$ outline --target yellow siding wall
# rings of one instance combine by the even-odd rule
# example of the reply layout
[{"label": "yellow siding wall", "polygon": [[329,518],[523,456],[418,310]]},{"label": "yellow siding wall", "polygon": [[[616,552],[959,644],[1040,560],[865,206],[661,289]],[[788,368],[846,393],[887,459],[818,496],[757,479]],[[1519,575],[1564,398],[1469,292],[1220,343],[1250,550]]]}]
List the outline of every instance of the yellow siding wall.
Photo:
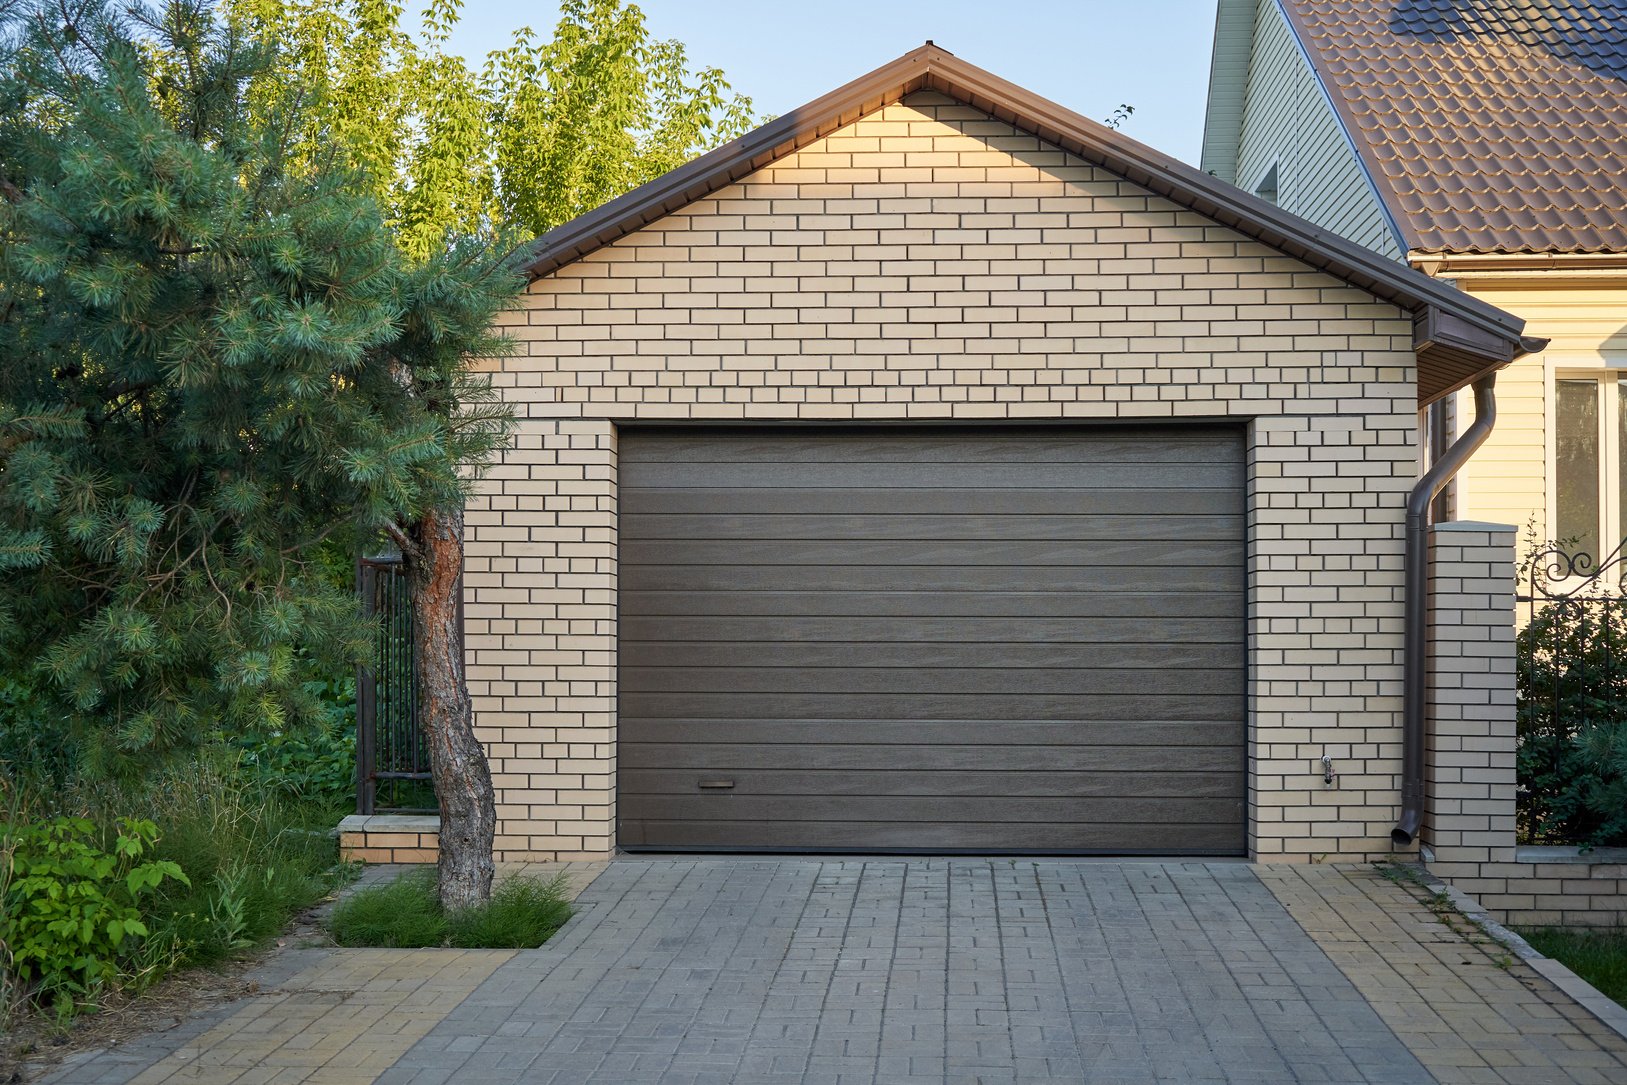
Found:
[{"label": "yellow siding wall", "polygon": [[[1456,518],[1510,524],[1518,529],[1516,552],[1522,558],[1528,550],[1528,529],[1544,540],[1547,536],[1547,411],[1551,370],[1596,368],[1610,364],[1627,367],[1627,286],[1587,285],[1587,281],[1555,274],[1550,282],[1534,278],[1506,285],[1464,279],[1459,284],[1468,292],[1526,319],[1526,334],[1553,340],[1545,352],[1519,360],[1499,374],[1497,382],[1498,420],[1492,435],[1458,476]],[[1456,402],[1459,431],[1473,418],[1473,402],[1465,391]]]}]

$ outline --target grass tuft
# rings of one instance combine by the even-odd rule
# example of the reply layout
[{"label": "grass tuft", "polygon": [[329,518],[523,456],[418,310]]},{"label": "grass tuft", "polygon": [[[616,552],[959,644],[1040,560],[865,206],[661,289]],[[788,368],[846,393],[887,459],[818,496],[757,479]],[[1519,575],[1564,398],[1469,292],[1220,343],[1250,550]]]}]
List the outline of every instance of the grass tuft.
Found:
[{"label": "grass tuft", "polygon": [[560,875],[548,880],[526,877],[512,877],[496,885],[489,904],[456,913],[449,917],[451,945],[461,948],[530,948],[543,945],[569,918],[573,910],[564,897],[565,879]]},{"label": "grass tuft", "polygon": [[1522,929],[1518,932],[1539,952],[1564,964],[1606,996],[1627,1008],[1627,929],[1550,928]]},{"label": "grass tuft", "polygon": [[406,872],[390,882],[360,889],[340,902],[334,909],[329,924],[332,935],[340,945],[399,948],[421,948],[446,944],[448,922],[437,901],[433,869],[427,869]]},{"label": "grass tuft", "polygon": [[488,903],[449,915],[440,907],[432,868],[406,872],[388,883],[362,888],[338,903],[329,921],[330,932],[341,946],[407,948],[446,946],[458,948],[531,948],[541,945],[563,925],[573,911],[564,896],[565,882],[563,875],[547,880],[516,875],[497,884]]}]

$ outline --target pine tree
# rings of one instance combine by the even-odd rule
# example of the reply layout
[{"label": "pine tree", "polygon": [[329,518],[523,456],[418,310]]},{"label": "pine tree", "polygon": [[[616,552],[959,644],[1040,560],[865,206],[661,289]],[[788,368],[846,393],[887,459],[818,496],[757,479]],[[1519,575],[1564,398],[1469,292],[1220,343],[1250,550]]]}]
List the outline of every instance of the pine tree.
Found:
[{"label": "pine tree", "polygon": [[487,242],[466,240],[409,262],[353,171],[337,158],[292,153],[293,133],[310,130],[309,104],[268,92],[263,77],[279,60],[191,1],[153,12],[116,10],[99,0],[39,0],[0,19],[0,401],[0,654],[47,687],[104,760],[129,760],[185,748],[212,732],[295,726],[318,710],[301,687],[309,662],[357,660],[369,644],[353,599],[318,573],[316,545],[348,524],[395,538],[406,556],[420,604],[417,637],[433,770],[443,805],[442,895],[455,908],[489,893],[494,817],[489,773],[474,734],[454,627],[464,496],[478,468],[506,442],[507,416],[467,363],[503,350],[489,329],[522,280]]}]

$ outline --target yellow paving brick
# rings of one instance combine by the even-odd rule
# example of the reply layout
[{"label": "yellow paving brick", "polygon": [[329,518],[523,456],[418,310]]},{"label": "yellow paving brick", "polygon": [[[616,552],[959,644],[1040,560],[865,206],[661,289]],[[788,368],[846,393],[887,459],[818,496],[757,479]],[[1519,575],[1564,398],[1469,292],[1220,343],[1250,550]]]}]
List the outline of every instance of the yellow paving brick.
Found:
[{"label": "yellow paving brick", "polygon": [[194,1081],[222,1085],[368,1085],[510,957],[513,951],[413,950],[362,950],[339,950],[264,995],[247,1000],[240,1010],[138,1075],[130,1085],[180,1085]]},{"label": "yellow paving brick", "polygon": [[1309,933],[1410,1050],[1441,1083],[1472,1085],[1523,1085],[1528,1082],[1627,1083],[1627,1042],[1529,967],[1509,960],[1502,948],[1460,916],[1432,911],[1427,890],[1385,877],[1372,867],[1270,864],[1257,867],[1258,874],[1294,919]]}]

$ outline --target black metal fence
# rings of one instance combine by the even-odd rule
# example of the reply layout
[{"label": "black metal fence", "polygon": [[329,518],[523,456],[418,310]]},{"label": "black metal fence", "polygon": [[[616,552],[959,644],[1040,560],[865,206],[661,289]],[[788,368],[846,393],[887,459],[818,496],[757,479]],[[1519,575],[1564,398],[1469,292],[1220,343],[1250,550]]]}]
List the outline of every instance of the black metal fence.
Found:
[{"label": "black metal fence", "polygon": [[1596,810],[1600,786],[1610,778],[1613,769],[1596,752],[1599,737],[1623,727],[1627,717],[1627,600],[1622,587],[1627,565],[1627,542],[1600,560],[1565,547],[1552,545],[1534,552],[1523,562],[1517,594],[1518,808],[1520,839],[1533,843],[1602,843],[1612,819]]},{"label": "black metal fence", "polygon": [[427,752],[419,726],[415,679],[412,601],[407,577],[399,555],[382,555],[358,560],[357,582],[365,614],[376,622],[375,666],[359,670],[357,685],[357,812],[370,815],[381,810],[432,813],[436,811]]}]

